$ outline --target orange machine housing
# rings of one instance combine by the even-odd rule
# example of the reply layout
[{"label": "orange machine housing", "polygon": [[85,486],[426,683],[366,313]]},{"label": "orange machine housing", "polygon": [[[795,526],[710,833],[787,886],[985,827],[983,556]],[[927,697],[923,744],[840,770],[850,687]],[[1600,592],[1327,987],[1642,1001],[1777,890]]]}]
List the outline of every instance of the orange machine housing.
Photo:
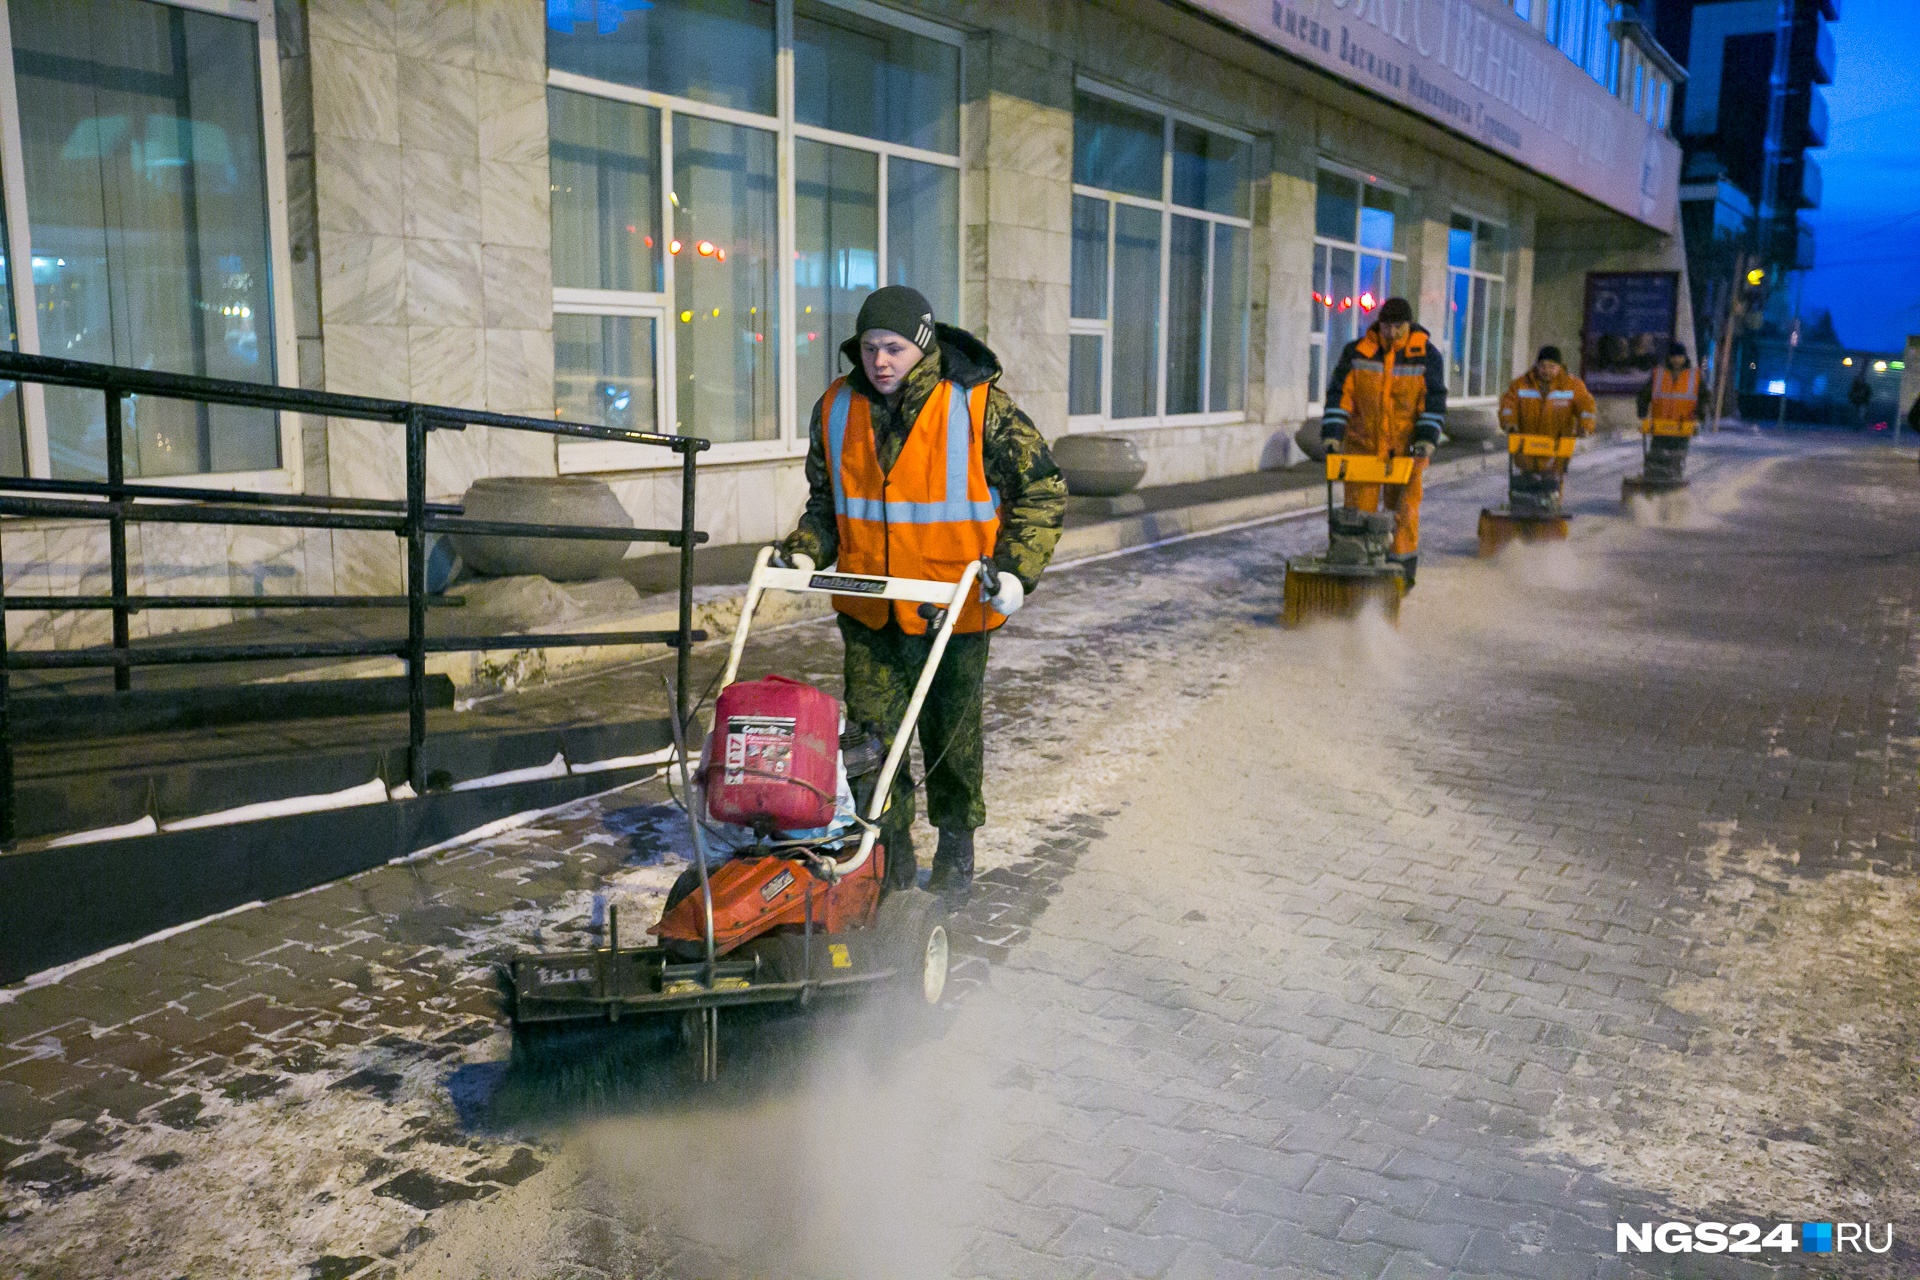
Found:
[{"label": "orange machine housing", "polygon": [[[861,868],[832,885],[818,878],[802,863],[778,856],[734,857],[711,868],[709,879],[713,902],[715,955],[723,955],[758,937],[787,928],[802,929],[808,921],[811,894],[811,920],[816,933],[841,933],[871,924],[884,880],[885,847],[877,843],[871,857]],[[704,944],[705,930],[701,894],[696,890],[664,913],[653,934],[662,941]]]}]

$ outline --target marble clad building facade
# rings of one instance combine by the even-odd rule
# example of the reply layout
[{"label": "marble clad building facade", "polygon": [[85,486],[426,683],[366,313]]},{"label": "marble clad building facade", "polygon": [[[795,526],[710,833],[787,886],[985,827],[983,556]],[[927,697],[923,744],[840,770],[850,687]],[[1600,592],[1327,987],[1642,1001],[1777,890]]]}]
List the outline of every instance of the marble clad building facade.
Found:
[{"label": "marble clad building facade", "polygon": [[[1123,432],[1140,444],[1154,485],[1293,463],[1293,432],[1318,414],[1330,354],[1392,293],[1405,293],[1452,360],[1456,413],[1479,416],[1541,341],[1578,348],[1587,272],[1684,269],[1664,163],[1664,96],[1630,100],[1599,0],[1578,55],[1528,0],[1289,0],[1269,6],[1139,0],[652,0],[8,0],[12,81],[0,84],[10,308],[21,349],[458,406],[705,434],[699,521],[718,544],[769,541],[789,528],[803,500],[807,418],[862,296],[880,283],[911,282],[1000,353],[1009,389],[1046,433]],[[316,493],[398,497],[404,464],[398,433],[375,424],[288,418],[170,419],[147,407],[130,474]],[[135,534],[135,591],[392,592],[403,575],[391,536],[145,527]],[[678,476],[650,451],[471,428],[433,436],[430,493],[455,497],[481,475],[586,472],[606,477],[639,524],[677,524]],[[0,417],[0,468],[72,477],[102,474],[100,427],[85,405],[15,390]],[[101,530],[16,521],[4,530],[9,592],[105,590]],[[1595,145],[1546,79],[1556,58],[1649,128],[1646,147]],[[10,615],[14,644],[99,642],[104,615]],[[1465,127],[1475,85],[1536,130]],[[224,621],[225,614],[141,614],[138,633]],[[1457,52],[1458,86],[1435,89],[1434,71]],[[1566,175],[1591,172],[1644,204]]]}]

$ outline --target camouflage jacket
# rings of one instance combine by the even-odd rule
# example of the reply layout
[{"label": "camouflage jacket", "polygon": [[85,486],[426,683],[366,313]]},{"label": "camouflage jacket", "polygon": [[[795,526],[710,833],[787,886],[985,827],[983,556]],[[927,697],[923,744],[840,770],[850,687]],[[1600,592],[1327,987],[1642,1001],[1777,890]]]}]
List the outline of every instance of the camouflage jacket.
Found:
[{"label": "camouflage jacket", "polygon": [[[1062,533],[1067,497],[1066,487],[1041,433],[1003,390],[993,385],[986,401],[982,457],[987,480],[1000,496],[1000,526],[993,559],[997,569],[1014,574],[1028,591],[1033,591]],[[984,344],[963,330],[938,324],[936,346],[909,372],[892,404],[871,386],[862,369],[856,340],[850,339],[841,350],[851,364],[850,386],[870,401],[878,461],[885,470],[893,466],[920,411],[939,381],[946,377],[964,387],[997,382],[1002,370],[998,359]],[[822,431],[823,399],[812,408],[806,469],[810,493],[796,530],[781,543],[783,552],[808,554],[822,568],[834,562],[838,552],[838,529]]]}]

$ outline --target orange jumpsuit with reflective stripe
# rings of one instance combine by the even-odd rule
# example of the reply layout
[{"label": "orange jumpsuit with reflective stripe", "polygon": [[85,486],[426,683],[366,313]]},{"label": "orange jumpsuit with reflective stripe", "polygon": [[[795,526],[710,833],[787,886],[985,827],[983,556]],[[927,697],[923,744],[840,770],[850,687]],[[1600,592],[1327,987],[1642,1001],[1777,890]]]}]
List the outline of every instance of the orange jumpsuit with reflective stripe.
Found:
[{"label": "orange jumpsuit with reflective stripe", "polygon": [[[1444,363],[1427,330],[1415,324],[1398,346],[1388,347],[1375,324],[1362,338],[1346,346],[1331,376],[1322,425],[1323,438],[1339,441],[1341,453],[1383,457],[1407,455],[1414,442],[1437,444],[1447,414]],[[1425,458],[1414,458],[1412,480],[1405,486],[1344,483],[1344,506],[1359,511],[1379,511],[1383,501],[1396,518],[1390,554],[1402,558],[1417,554]]]},{"label": "orange jumpsuit with reflective stripe", "polygon": [[[1543,383],[1531,369],[1511,382],[1500,402],[1501,427],[1510,434],[1540,435],[1560,438],[1569,436],[1580,437],[1592,434],[1597,424],[1597,405],[1582,381],[1563,370],[1549,382]],[[1514,463],[1518,470],[1564,474],[1567,464],[1566,459],[1537,456],[1515,456]]]},{"label": "orange jumpsuit with reflective stripe", "polygon": [[[879,466],[868,400],[841,378],[826,390],[826,462],[832,485],[839,542],[837,568],[844,573],[957,582],[968,563],[992,556],[999,529],[999,496],[989,487],[984,466],[983,431],[989,384],[983,381],[969,391],[943,380],[925,402],[890,471]],[[832,597],[835,609],[877,631],[890,617],[909,635],[925,634],[929,626],[914,603],[837,594]],[[995,629],[1005,622],[1005,616],[975,600],[967,604],[954,628],[961,633]]]}]

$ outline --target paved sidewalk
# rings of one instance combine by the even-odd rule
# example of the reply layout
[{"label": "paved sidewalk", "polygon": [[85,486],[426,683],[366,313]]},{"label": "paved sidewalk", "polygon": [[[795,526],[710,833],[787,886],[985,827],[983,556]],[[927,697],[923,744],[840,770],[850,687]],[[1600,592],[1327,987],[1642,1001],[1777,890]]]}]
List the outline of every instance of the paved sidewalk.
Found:
[{"label": "paved sidewalk", "polygon": [[[1572,544],[1472,562],[1473,517],[1496,478],[1431,495],[1421,581],[1398,632],[1363,624],[1286,633],[1276,627],[1280,558],[1320,540],[1316,520],[1282,521],[1054,574],[994,647],[989,827],[953,1013],[915,1038],[864,1015],[732,1029],[725,1089],[689,1094],[631,1059],[589,1058],[571,1079],[503,1077],[485,961],[505,947],[581,937],[608,899],[641,907],[678,872],[670,809],[657,782],[156,943],[0,1005],[0,1255],[24,1275],[597,1276],[1583,1276],[1748,1274],[1743,1260],[1616,1258],[1614,1220],[1893,1220],[1900,1262],[1845,1258],[1836,1275],[1913,1274],[1920,1201],[1914,1134],[1916,710],[1911,462],[1883,452],[1719,436],[1702,442],[1691,511],[1636,523],[1615,502],[1626,453],[1594,454],[1575,470]],[[828,628],[806,624],[764,636],[753,661],[830,683],[838,658]],[[609,700],[652,679],[639,668],[593,686]]]}]

